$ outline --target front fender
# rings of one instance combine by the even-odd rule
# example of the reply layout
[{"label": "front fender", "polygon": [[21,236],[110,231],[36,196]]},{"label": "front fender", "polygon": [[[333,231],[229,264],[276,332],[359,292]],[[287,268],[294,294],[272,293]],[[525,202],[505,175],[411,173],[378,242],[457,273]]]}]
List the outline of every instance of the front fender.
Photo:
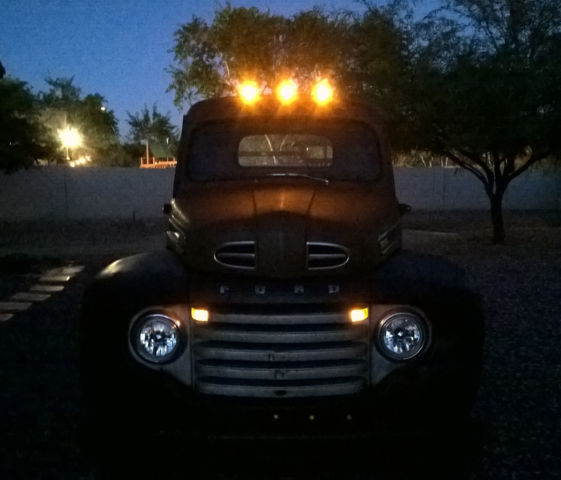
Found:
[{"label": "front fender", "polygon": [[121,308],[130,305],[135,305],[135,308],[141,308],[155,301],[159,303],[172,303],[182,301],[188,293],[188,276],[187,271],[177,255],[168,250],[160,250],[127,257],[117,260],[106,267],[96,276],[93,283],[86,292],[83,303],[84,310],[94,307],[99,307],[102,301],[106,307]]},{"label": "front fender", "polygon": [[86,389],[94,385],[97,389],[101,385],[108,387],[102,390],[109,390],[112,379],[116,382],[124,381],[133,372],[139,368],[138,362],[133,362],[128,349],[128,336],[130,321],[137,313],[151,306],[164,306],[184,304],[188,302],[189,273],[175,254],[166,250],[161,250],[132,256],[120,259],[110,264],[97,275],[83,297],[80,322],[80,352],[82,375]]},{"label": "front fender", "polygon": [[404,366],[385,379],[378,387],[402,398],[409,398],[411,392],[426,390],[429,397],[456,398],[449,405],[457,405],[459,400],[469,406],[474,400],[478,385],[482,360],[484,333],[484,321],[480,296],[468,286],[464,270],[441,257],[403,250],[395,255],[378,270],[373,278],[373,304],[393,304],[408,305],[418,308],[427,316],[432,328],[432,346],[419,361]]}]

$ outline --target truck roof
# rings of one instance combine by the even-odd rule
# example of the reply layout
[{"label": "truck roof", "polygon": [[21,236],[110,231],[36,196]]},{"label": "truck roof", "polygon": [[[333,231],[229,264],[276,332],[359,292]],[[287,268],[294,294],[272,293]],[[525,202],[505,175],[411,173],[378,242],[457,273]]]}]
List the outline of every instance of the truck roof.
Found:
[{"label": "truck roof", "polygon": [[238,97],[233,96],[210,99],[201,101],[193,105],[184,117],[184,128],[189,124],[193,126],[202,123],[238,118],[265,117],[277,116],[282,117],[301,116],[334,119],[361,121],[379,127],[383,124],[382,117],[379,111],[372,106],[364,103],[351,100],[335,100],[326,106],[319,106],[308,96],[303,95],[289,105],[283,105],[272,95],[263,95],[254,105],[244,105]]}]

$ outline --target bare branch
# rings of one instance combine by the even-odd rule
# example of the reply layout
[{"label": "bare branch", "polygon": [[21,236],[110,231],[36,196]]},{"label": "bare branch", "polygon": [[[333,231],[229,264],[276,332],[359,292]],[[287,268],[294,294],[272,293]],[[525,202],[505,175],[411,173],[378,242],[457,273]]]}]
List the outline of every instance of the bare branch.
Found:
[{"label": "bare branch", "polygon": [[508,180],[509,182],[520,175],[527,170],[533,165],[547,157],[552,153],[549,151],[545,151],[538,154],[533,153],[527,161],[520,167],[508,176]]},{"label": "bare branch", "polygon": [[483,173],[468,162],[465,161],[451,151],[445,151],[442,153],[449,158],[454,162],[474,175],[483,183],[486,189],[489,184],[488,180]]},{"label": "bare branch", "polygon": [[464,156],[468,158],[477,165],[481,168],[487,177],[489,183],[492,184],[493,180],[493,172],[485,162],[476,154],[464,149],[458,149],[459,152]]}]

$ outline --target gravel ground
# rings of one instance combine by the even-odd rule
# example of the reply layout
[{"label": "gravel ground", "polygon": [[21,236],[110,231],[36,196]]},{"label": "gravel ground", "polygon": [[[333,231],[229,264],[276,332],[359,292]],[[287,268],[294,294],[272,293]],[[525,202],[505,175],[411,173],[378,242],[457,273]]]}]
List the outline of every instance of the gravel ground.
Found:
[{"label": "gravel ground", "polygon": [[28,255],[36,258],[47,259],[89,258],[104,255],[117,257],[164,246],[164,237],[162,233],[165,228],[165,220],[161,218],[155,218],[145,221],[139,221],[132,223],[127,221],[103,220],[56,222],[47,221],[41,222],[24,222],[14,223],[0,222],[0,258],[9,255]]},{"label": "gravel ground", "polygon": [[[406,247],[443,255],[466,268],[473,286],[482,294],[487,324],[483,379],[473,416],[480,429],[480,448],[474,460],[463,467],[462,478],[485,479],[561,479],[561,352],[561,212],[507,213],[507,245],[491,245],[487,216],[484,212],[452,213],[413,213],[404,217]],[[58,265],[81,264],[88,266],[58,298],[34,306],[9,323],[0,324],[0,455],[0,478],[96,478],[90,459],[85,458],[80,448],[81,399],[77,366],[76,315],[83,290],[98,268],[122,255],[160,247],[163,243],[163,221],[156,219],[131,225],[117,222],[78,222],[70,224],[0,224],[0,300],[5,300],[13,291],[27,287],[36,281],[41,272]],[[313,465],[291,467],[290,459],[282,458],[274,474],[269,463],[256,472],[233,471],[217,473],[211,467],[202,478],[374,478],[365,466],[342,472],[328,466],[327,457],[320,454]],[[451,473],[449,478],[457,478],[459,472]]]},{"label": "gravel ground", "polygon": [[483,375],[479,397],[474,412],[474,417],[484,428],[483,456],[473,473],[475,478],[523,479],[528,478],[561,478],[561,354],[559,348],[561,340],[561,216],[560,212],[542,213],[507,213],[507,244],[503,246],[492,245],[488,240],[491,234],[486,217],[480,213],[464,214],[456,218],[451,214],[417,214],[405,219],[405,227],[422,230],[427,227],[450,235],[433,235],[413,230],[411,237],[416,248],[428,251],[436,251],[466,268],[473,286],[482,294],[486,316],[486,340]]}]

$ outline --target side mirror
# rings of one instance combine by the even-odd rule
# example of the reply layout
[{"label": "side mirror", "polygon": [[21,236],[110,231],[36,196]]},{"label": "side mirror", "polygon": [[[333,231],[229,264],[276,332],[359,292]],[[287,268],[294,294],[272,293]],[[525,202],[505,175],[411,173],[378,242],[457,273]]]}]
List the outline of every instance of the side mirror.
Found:
[{"label": "side mirror", "polygon": [[399,203],[398,207],[399,211],[399,214],[402,216],[410,212],[411,212],[412,208],[410,205],[402,203]]},{"label": "side mirror", "polygon": [[166,215],[170,215],[171,213],[171,204],[169,203],[164,203],[162,210],[163,214]]}]

